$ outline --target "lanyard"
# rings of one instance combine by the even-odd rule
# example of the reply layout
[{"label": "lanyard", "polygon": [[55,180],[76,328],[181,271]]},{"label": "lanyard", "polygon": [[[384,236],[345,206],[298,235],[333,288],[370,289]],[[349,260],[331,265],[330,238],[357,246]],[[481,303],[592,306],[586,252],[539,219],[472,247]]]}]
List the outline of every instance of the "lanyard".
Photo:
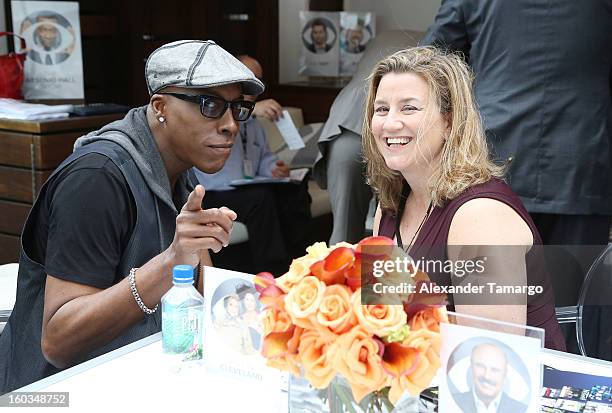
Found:
[{"label": "lanyard", "polygon": [[243,150],[243,157],[246,161],[248,159],[247,148],[247,127],[246,123],[245,123],[241,125],[240,132],[241,139]]}]

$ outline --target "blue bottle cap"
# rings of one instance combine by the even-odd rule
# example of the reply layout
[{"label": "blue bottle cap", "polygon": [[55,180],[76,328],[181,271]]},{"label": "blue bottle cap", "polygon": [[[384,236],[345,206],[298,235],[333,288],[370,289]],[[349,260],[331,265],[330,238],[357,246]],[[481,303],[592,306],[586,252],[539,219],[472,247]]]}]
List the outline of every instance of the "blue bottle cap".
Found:
[{"label": "blue bottle cap", "polygon": [[187,283],[192,284],[194,280],[194,268],[189,265],[176,265],[173,269],[173,283]]}]

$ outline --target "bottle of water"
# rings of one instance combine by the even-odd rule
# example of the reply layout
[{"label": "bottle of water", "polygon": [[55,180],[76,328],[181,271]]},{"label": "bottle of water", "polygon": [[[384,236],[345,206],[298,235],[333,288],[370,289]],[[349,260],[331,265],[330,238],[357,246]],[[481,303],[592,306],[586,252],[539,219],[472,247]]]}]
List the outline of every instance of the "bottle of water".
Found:
[{"label": "bottle of water", "polygon": [[162,308],[162,345],[164,353],[176,356],[179,361],[201,360],[203,352],[204,299],[194,287],[193,267],[186,265],[178,265],[173,268],[173,287],[161,298]]}]

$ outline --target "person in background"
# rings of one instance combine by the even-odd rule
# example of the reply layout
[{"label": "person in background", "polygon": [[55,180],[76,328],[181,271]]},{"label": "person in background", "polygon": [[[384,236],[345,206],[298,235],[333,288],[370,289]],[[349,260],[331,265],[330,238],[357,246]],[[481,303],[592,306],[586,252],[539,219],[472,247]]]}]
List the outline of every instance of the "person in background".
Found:
[{"label": "person in background", "polygon": [[[495,158],[508,164],[508,181],[531,215],[545,245],[575,246],[604,246],[609,242],[612,207],[612,49],[612,3],[608,0],[586,0],[578,2],[571,0],[544,1],[536,0],[443,0],[436,16],[421,44],[434,45],[463,53],[475,74],[475,96],[483,117],[487,138]],[[553,280],[559,306],[575,305],[584,273],[602,247],[593,247],[555,256],[556,266]],[[574,255],[584,262],[584,270],[574,271]],[[547,251],[560,251],[560,246]]]},{"label": "person in background", "polygon": [[[292,258],[303,255],[307,244],[308,229],[311,218],[310,207],[311,200],[308,191],[306,178],[301,184],[286,183],[282,184],[256,184],[233,187],[229,184],[237,179],[264,177],[285,178],[289,176],[289,167],[270,151],[264,129],[254,117],[241,124],[239,136],[224,167],[217,173],[209,174],[199,170],[194,170],[198,180],[208,192],[203,204],[203,208],[214,208],[226,206],[235,211],[238,216],[237,220],[245,224],[248,231],[248,247],[250,252],[251,272],[267,271],[276,274],[281,274],[287,271]],[[279,103],[272,99],[267,99],[255,103],[254,116],[267,118],[273,121],[283,115]],[[215,259],[221,261],[226,268],[240,270],[243,266],[244,258],[240,251],[230,249],[220,252]],[[240,55],[240,59],[260,80],[263,75],[262,67],[254,58]],[[255,96],[245,96],[245,98],[255,102]]]},{"label": "person in background", "polygon": [[333,215],[333,228],[329,243],[333,245],[341,241],[356,243],[365,236],[365,223],[372,192],[365,180],[365,170],[361,150],[361,134],[366,93],[364,85],[371,70],[378,61],[392,53],[417,43],[420,38],[418,32],[398,31],[382,32],[370,42],[351,81],[344,87],[334,101],[328,118],[323,128],[318,141],[320,152],[313,169],[313,176],[321,188],[328,189]]},{"label": "person in background", "polygon": [[202,292],[201,265],[212,265],[208,251],[217,252],[227,245],[236,213],[226,208],[201,209],[204,189],[193,181],[192,166],[212,174],[221,169],[229,155],[239,128],[238,123],[248,119],[254,107],[253,103],[243,100],[243,94],[259,95],[265,87],[242,63],[212,41],[183,40],[161,46],[150,55],[144,68],[150,100],[147,105],[133,109],[122,119],[78,139],[74,151],[52,174],[41,189],[24,227],[15,307],[0,338],[0,395],[160,331],[161,318],[158,306],[161,298],[172,286],[172,268],[180,263],[194,266],[196,287]]}]

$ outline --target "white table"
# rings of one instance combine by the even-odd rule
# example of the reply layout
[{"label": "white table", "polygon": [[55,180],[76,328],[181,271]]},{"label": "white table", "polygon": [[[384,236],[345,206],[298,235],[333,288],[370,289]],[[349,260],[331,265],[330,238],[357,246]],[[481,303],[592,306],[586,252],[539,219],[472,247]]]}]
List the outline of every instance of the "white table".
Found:
[{"label": "white table", "polygon": [[[182,409],[200,409],[207,412],[239,412],[272,411],[263,407],[264,401],[274,399],[274,411],[287,412],[288,396],[286,382],[275,389],[260,388],[248,382],[209,373],[204,366],[188,369],[178,374],[167,371],[161,361],[161,332],[24,387],[17,391],[66,391],[70,393],[70,409],[78,411],[159,411],[176,412]],[[562,370],[612,377],[612,363],[600,360],[544,349],[541,363]],[[50,408],[44,408],[48,413]]]},{"label": "white table", "polygon": [[[186,412],[192,409],[209,412],[243,412],[270,411],[286,412],[288,404],[287,384],[271,389],[235,378],[209,373],[203,363],[195,362],[178,373],[167,364],[161,348],[161,332],[141,340],[26,386],[16,391],[69,392],[70,410],[81,411],[104,411],[108,412],[147,411]],[[274,398],[273,402],[264,403],[263,398],[269,401]],[[256,409],[261,404],[263,409]],[[270,404],[274,406],[271,411]]]}]

